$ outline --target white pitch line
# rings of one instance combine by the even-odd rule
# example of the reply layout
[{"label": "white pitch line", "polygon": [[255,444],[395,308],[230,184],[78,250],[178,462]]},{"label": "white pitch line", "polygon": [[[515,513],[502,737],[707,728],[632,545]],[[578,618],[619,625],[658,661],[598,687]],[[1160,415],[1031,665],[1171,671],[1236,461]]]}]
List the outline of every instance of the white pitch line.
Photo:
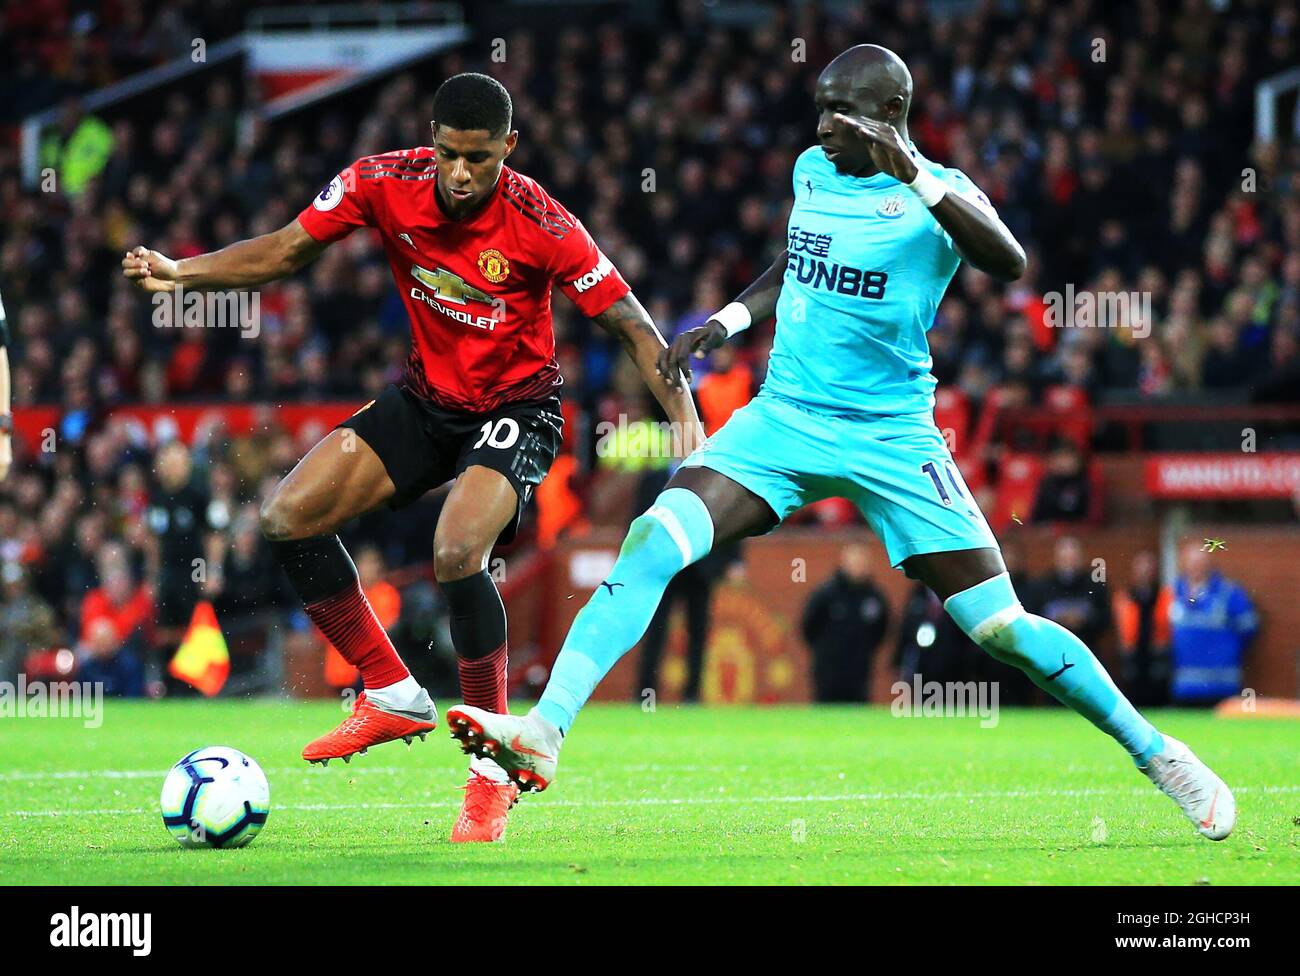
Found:
[{"label": "white pitch line", "polygon": [[[615,800],[564,800],[544,801],[547,807],[625,807],[654,806],[745,805],[926,800],[959,800],[1065,797],[1089,797],[1120,794],[1136,796],[1159,793],[1155,788],[1115,788],[1106,788],[964,792],[959,791],[934,793],[918,791],[754,797],[741,795],[708,797],[665,798],[649,797]],[[271,808],[288,811],[325,812],[356,810],[438,809],[459,807],[459,801],[431,801],[418,803],[289,804]],[[114,816],[157,814],[156,810],[149,808],[8,811],[2,815],[10,817]],[[1300,793],[1300,785],[1267,785],[1260,787],[1237,787],[1235,793]]]},{"label": "white pitch line", "polygon": [[[111,779],[131,780],[166,777],[167,769],[142,769],[138,770],[77,770],[10,772],[0,772],[0,783],[11,782]],[[661,764],[631,764],[618,767],[623,772],[663,772],[704,773],[743,772],[751,768],[745,765],[682,765],[665,763]],[[402,774],[424,775],[463,768],[458,766],[423,768],[366,765],[360,763],[344,767],[348,773],[385,774],[391,775]],[[329,770],[323,770],[304,763],[294,767],[268,768],[263,771],[271,778],[292,775],[323,776],[333,775]],[[839,769],[834,766],[810,767],[805,765],[805,769]]]},{"label": "white pitch line", "polygon": [[[144,770],[86,770],[40,771],[0,773],[0,782],[17,782],[56,780],[95,779],[135,779],[165,777],[168,769],[146,769]],[[318,771],[306,766],[264,770],[268,775],[281,776],[295,774],[309,774]],[[401,767],[392,767],[358,766],[349,772],[386,773],[395,773],[409,771]]]}]

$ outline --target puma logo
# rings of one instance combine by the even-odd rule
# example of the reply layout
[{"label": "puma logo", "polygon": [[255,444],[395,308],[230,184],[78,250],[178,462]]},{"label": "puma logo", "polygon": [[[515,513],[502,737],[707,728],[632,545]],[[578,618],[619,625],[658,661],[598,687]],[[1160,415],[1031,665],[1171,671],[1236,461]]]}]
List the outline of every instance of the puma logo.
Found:
[{"label": "puma logo", "polygon": [[610,583],[603,580],[599,585],[606,588],[612,597],[614,590],[615,587],[623,587],[624,583]]},{"label": "puma logo", "polygon": [[1062,667],[1057,671],[1046,677],[1046,681],[1051,681],[1056,679],[1067,670],[1075,666],[1073,663],[1067,663],[1063,652],[1062,657]]}]

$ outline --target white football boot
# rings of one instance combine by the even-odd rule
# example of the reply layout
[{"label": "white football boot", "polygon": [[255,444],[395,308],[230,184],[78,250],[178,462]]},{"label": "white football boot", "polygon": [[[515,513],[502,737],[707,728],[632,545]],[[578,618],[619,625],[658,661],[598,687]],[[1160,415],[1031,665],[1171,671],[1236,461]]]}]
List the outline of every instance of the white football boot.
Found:
[{"label": "white football boot", "polygon": [[1230,834],[1235,824],[1236,813],[1234,796],[1224,782],[1182,742],[1164,734],[1164,750],[1151,758],[1147,766],[1139,768],[1159,789],[1176,802],[1184,814],[1194,823],[1201,834],[1212,840],[1222,840]]},{"label": "white football boot", "polygon": [[504,770],[521,792],[545,790],[555,776],[559,751],[563,736],[558,728],[538,715],[535,708],[523,717],[495,713],[472,706],[458,705],[448,711],[447,720],[452,737],[458,740],[463,751],[483,759],[491,759]]}]

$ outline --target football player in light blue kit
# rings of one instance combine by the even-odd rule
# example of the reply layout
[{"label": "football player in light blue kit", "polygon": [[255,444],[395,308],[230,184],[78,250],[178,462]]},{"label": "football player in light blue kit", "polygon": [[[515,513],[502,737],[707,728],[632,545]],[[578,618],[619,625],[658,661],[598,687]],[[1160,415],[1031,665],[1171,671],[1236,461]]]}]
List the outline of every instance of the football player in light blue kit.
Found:
[{"label": "football player in light blue kit", "polygon": [[1204,836],[1220,840],[1232,830],[1236,808],[1231,791],[1183,743],[1161,734],[1129,704],[1088,648],[1061,625],[1025,611],[1016,597],[995,540],[933,421],[935,387],[926,337],[940,300],[962,260],[1004,282],[1018,278],[1025,269],[1025,254],[982,193],[962,173],[922,158],[907,137],[912,81],[904,62],[885,48],[863,44],[841,54],[821,74],[816,91],[818,145],[803,152],[795,163],[787,248],[768,271],[707,323],[678,337],[660,358],[664,376],[689,376],[689,364],[756,320],[777,316],[767,379],[757,396],[686,460],[650,509],[632,522],[616,564],[574,621],[538,706],[522,718],[460,706],[448,712],[451,731],[466,750],[496,760],[523,789],[545,789],[555,772],[561,740],[597,684],[643,634],[671,577],[719,544],[769,530],[799,507],[833,495],[852,499],[883,543],[892,564],[929,585],[964,632],[988,653],[1025,671],[1035,683],[1114,738],[1153,782],[1176,802]]}]

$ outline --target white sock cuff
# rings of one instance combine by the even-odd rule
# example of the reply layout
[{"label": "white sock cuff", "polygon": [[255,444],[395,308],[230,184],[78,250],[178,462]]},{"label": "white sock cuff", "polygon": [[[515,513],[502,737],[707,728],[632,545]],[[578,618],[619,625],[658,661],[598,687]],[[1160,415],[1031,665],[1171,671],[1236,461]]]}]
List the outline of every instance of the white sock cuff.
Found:
[{"label": "white sock cuff", "polygon": [[506,772],[495,761],[485,758],[472,757],[469,764],[470,771],[498,783],[506,783],[510,781]]},{"label": "white sock cuff", "polygon": [[377,704],[391,708],[404,709],[411,705],[420,695],[424,690],[412,675],[408,675],[404,678],[381,688],[367,689],[366,694],[368,699]]},{"label": "white sock cuff", "polygon": [[684,567],[700,559],[712,549],[714,535],[714,527],[706,506],[695,492],[681,488],[671,488],[660,494],[654,505],[644,513],[660,523],[678,548]]},{"label": "white sock cuff", "polygon": [[1016,596],[1008,573],[1004,572],[949,597],[944,603],[944,608],[971,639],[978,643],[1023,616],[1026,612]]}]

